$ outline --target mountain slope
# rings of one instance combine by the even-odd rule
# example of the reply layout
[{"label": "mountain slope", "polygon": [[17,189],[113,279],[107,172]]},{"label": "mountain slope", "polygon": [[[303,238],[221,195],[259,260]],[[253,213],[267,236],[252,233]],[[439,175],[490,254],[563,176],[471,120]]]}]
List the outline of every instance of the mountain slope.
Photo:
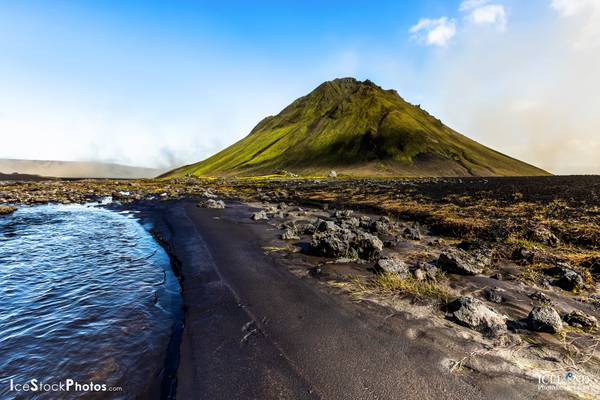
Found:
[{"label": "mountain slope", "polygon": [[296,100],[277,115],[265,118],[243,139],[204,161],[174,170],[165,176],[180,176],[188,174],[199,176],[233,176],[270,174],[278,170],[286,170],[303,175],[324,174],[330,170],[355,175],[456,176],[483,175],[547,175],[547,172],[492,150],[454,131],[419,107],[406,102],[394,90],[384,90],[370,81],[360,82],[350,77],[323,83],[309,94]]},{"label": "mountain slope", "polygon": [[38,175],[44,177],[77,178],[116,178],[120,179],[143,178],[149,178],[156,177],[161,171],[156,169],[139,167],[135,167],[116,164],[97,162],[53,161],[44,160],[0,159],[0,173],[9,174],[17,173],[22,174]]}]

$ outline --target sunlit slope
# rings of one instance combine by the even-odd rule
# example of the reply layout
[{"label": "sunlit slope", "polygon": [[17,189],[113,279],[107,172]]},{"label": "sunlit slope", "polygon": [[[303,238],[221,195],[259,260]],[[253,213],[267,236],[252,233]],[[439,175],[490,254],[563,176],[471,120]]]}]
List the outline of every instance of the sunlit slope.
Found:
[{"label": "sunlit slope", "polygon": [[181,176],[189,174],[197,176],[241,176],[270,174],[283,170],[302,175],[322,175],[333,169],[339,173],[367,176],[377,175],[390,176],[437,176],[548,175],[545,171],[490,149],[454,131],[420,108],[405,101],[393,90],[384,90],[370,81],[360,82],[350,77],[323,83],[309,94],[298,99],[277,115],[265,118],[243,139],[204,161],[174,170],[165,176]]}]

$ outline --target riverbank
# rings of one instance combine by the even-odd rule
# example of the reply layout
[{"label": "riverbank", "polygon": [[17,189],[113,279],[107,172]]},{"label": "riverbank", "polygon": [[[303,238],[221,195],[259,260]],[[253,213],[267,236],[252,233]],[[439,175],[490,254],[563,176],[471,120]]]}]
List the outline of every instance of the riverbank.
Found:
[{"label": "riverbank", "polygon": [[[160,208],[166,236],[181,265],[186,318],[181,347],[181,361],[178,372],[177,395],[185,397],[194,393],[206,393],[206,398],[336,398],[342,396],[353,398],[396,398],[400,393],[405,398],[495,398],[545,398],[532,376],[510,365],[508,353],[520,346],[524,351],[523,343],[512,343],[511,347],[498,346],[445,319],[431,303],[403,299],[389,302],[390,297],[373,294],[360,298],[332,283],[342,281],[348,267],[355,270],[367,267],[349,267],[347,259],[325,265],[297,251],[287,251],[281,243],[279,224],[257,223],[248,218],[257,209],[242,203],[228,202],[225,209],[203,209],[196,206],[197,200],[171,202]],[[557,398],[571,398],[568,394],[559,390],[554,392]],[[316,265],[320,266],[321,273],[314,274]],[[343,272],[336,275],[335,270],[341,268]]]},{"label": "riverbank", "polygon": [[[179,398],[205,392],[207,398],[351,397],[356,398],[418,398],[545,398],[550,389],[555,398],[596,398],[600,373],[597,348],[598,288],[598,199],[590,195],[600,184],[598,177],[553,177],[545,178],[378,180],[209,181],[205,180],[135,182],[135,190],[121,194],[125,208],[146,208],[181,275],[186,323],[182,332],[176,381],[171,381]],[[95,195],[108,193],[111,184],[101,181]]]}]

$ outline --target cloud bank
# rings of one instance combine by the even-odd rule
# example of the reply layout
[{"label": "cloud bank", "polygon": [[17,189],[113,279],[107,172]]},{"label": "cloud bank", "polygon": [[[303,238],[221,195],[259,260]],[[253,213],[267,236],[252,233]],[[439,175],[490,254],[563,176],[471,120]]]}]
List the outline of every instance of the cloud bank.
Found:
[{"label": "cloud bank", "polygon": [[[548,21],[535,21],[536,14],[527,15],[506,25],[507,12],[490,12],[490,1],[469,0],[462,3],[459,11],[466,14],[464,23],[453,39],[451,53],[432,54],[432,63],[428,65],[432,85],[425,89],[435,100],[430,103],[434,112],[444,116],[449,124],[467,135],[489,146],[554,172],[563,174],[600,173],[600,161],[597,156],[600,146],[600,97],[598,91],[600,81],[600,2],[595,0],[552,0],[545,3]],[[483,30],[485,24],[506,28],[495,32]],[[513,12],[526,12],[514,5]]]}]

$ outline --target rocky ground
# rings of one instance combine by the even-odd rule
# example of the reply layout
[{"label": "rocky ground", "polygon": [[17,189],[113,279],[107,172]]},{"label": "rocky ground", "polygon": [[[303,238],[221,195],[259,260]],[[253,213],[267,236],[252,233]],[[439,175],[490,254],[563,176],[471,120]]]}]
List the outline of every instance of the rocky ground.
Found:
[{"label": "rocky ground", "polygon": [[600,177],[542,177],[538,178],[495,178],[392,180],[207,180],[185,179],[166,181],[65,181],[9,183],[0,186],[0,203],[7,206],[53,202],[66,203],[96,200],[109,196],[120,202],[196,197],[199,207],[223,208],[235,201],[241,201],[253,207],[247,218],[272,229],[272,242],[263,250],[282,260],[294,274],[314,281],[328,290],[361,302],[376,303],[389,309],[390,319],[400,315],[422,321],[423,330],[443,328],[448,344],[448,369],[457,374],[505,374],[543,383],[540,390],[558,390],[583,398],[597,398],[600,394],[600,363],[597,350],[600,339],[597,334],[600,303],[597,284],[600,277],[600,201],[596,195],[600,189]]}]

